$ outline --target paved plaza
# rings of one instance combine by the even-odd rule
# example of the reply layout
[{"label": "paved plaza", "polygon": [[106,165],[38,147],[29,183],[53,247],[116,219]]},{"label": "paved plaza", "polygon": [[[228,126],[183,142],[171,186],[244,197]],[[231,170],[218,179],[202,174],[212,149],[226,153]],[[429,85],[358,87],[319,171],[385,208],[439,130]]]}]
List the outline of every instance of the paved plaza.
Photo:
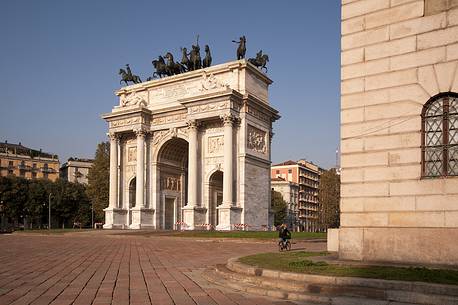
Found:
[{"label": "paved plaza", "polygon": [[[67,304],[84,305],[112,305],[173,304],[236,304],[244,305],[265,304],[292,304],[291,302],[268,299],[253,295],[249,295],[212,284],[204,280],[200,275],[203,270],[216,264],[223,263],[231,257],[275,250],[275,242],[263,242],[169,237],[165,236],[113,235],[105,232],[75,233],[68,235],[56,235],[17,234],[0,236],[0,304],[63,305]],[[325,243],[304,243],[295,244],[295,248],[304,248],[308,250],[324,250]]]}]

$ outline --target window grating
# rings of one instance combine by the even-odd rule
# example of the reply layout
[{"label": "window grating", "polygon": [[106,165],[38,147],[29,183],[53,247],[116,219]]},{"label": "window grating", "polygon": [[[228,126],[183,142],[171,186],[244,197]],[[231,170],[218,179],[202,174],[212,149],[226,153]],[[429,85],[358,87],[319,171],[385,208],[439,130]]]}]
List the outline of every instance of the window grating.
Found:
[{"label": "window grating", "polygon": [[422,167],[423,177],[458,176],[458,94],[454,93],[443,93],[429,100],[423,108],[422,119]]}]

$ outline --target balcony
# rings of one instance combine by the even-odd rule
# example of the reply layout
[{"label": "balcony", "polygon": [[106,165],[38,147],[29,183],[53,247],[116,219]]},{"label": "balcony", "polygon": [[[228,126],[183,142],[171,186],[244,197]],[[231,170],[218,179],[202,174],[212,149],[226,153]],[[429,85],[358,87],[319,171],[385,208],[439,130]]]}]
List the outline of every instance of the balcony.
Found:
[{"label": "balcony", "polygon": [[18,167],[19,170],[28,171],[30,171],[32,168],[31,167],[27,165],[19,164]]},{"label": "balcony", "polygon": [[48,168],[42,167],[40,170],[44,173],[55,173],[56,171],[52,168]]}]

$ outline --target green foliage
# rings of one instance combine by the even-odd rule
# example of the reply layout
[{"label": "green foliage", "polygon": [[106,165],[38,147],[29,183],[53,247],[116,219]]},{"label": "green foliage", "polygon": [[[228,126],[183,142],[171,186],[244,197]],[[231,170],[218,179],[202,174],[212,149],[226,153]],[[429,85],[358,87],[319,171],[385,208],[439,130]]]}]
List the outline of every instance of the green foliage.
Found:
[{"label": "green foliage", "polygon": [[48,223],[49,198],[51,197],[52,226],[72,226],[74,222],[80,222],[84,225],[90,225],[90,206],[86,191],[85,185],[77,183],[73,183],[58,179],[54,182],[45,179],[27,180],[22,177],[0,177],[0,199],[3,210],[3,215],[7,217],[9,223],[15,226],[22,224],[26,228],[42,227],[42,225]]},{"label": "green foliage", "polygon": [[316,257],[326,255],[326,252],[316,252],[292,251],[291,252],[273,253],[264,253],[243,257],[239,259],[242,263],[262,268],[291,272],[336,276],[354,277],[373,278],[391,280],[414,281],[458,285],[458,270],[434,269],[430,269],[422,267],[403,267],[381,266],[358,266],[339,264],[333,264],[321,261],[313,260],[304,258]]},{"label": "green foliage", "polygon": [[103,209],[108,206],[109,196],[109,168],[110,146],[109,142],[103,142],[98,144],[93,165],[90,169],[88,175],[88,184],[87,193],[94,207],[94,222],[103,222],[104,218],[104,214]]},{"label": "green foliage", "polygon": [[285,201],[280,193],[272,189],[271,194],[271,207],[274,214],[274,225],[276,226],[280,225],[285,222],[285,221],[287,214],[287,202]]},{"label": "green foliage", "polygon": [[322,173],[320,177],[319,192],[319,200],[320,204],[319,213],[319,222],[322,229],[333,228],[339,227],[340,219],[340,176],[336,173],[335,169],[331,169]]}]

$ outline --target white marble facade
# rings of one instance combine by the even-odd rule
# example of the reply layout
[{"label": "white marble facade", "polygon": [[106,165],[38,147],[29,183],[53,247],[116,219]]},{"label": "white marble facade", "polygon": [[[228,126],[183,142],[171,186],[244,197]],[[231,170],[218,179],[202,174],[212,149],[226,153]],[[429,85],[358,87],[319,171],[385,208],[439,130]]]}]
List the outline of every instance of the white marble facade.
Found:
[{"label": "white marble facade", "polygon": [[205,229],[228,230],[239,228],[250,230],[263,230],[269,227],[270,199],[270,161],[272,122],[279,118],[278,112],[268,105],[268,87],[272,81],[244,59],[182,74],[125,87],[115,92],[121,101],[111,112],[102,116],[109,123],[110,151],[110,187],[109,206],[105,210],[105,228],[156,229]]}]

